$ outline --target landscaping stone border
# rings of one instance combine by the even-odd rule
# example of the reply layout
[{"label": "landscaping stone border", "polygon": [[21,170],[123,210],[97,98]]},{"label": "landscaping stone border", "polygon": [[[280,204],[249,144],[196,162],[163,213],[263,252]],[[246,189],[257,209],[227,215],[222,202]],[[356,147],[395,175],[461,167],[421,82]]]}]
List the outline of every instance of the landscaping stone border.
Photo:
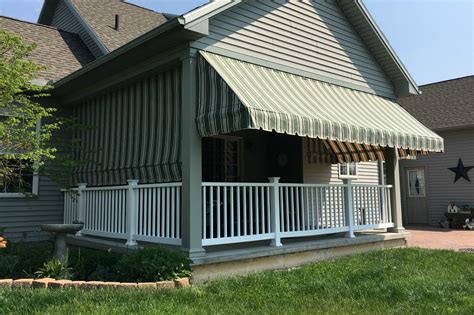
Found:
[{"label": "landscaping stone border", "polygon": [[44,278],[42,279],[0,279],[0,289],[29,289],[27,288],[38,289],[48,288],[55,289],[66,289],[70,288],[83,289],[168,289],[181,288],[190,286],[190,282],[189,278],[182,278],[171,281],[150,282],[144,283],[105,282],[101,281],[82,281],[60,280],[49,278]]}]

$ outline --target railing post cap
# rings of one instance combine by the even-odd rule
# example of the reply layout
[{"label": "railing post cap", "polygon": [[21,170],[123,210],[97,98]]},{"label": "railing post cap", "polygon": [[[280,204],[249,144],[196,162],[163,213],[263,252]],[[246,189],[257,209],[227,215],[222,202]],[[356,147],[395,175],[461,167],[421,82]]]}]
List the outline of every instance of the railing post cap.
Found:
[{"label": "railing post cap", "polygon": [[78,187],[81,188],[86,188],[88,184],[86,183],[78,183]]},{"label": "railing post cap", "polygon": [[280,181],[280,177],[269,177],[268,179],[270,183],[278,183]]},{"label": "railing post cap", "polygon": [[137,186],[139,182],[139,180],[133,179],[129,180],[127,180],[128,185],[131,186]]}]

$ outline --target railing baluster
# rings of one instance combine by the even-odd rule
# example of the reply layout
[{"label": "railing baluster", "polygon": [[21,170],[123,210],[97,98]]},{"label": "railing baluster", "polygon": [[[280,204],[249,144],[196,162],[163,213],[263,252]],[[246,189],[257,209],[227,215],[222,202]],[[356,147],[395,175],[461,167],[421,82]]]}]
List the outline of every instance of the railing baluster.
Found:
[{"label": "railing baluster", "polygon": [[292,219],[292,231],[295,231],[295,219],[296,221],[295,215],[295,211],[294,194],[294,187],[291,187],[290,190],[290,203]]},{"label": "railing baluster", "polygon": [[227,189],[225,186],[223,190],[224,208],[224,237],[228,237],[228,231],[227,225],[228,221],[227,208]]},{"label": "railing baluster", "polygon": [[166,233],[165,229],[165,225],[166,221],[165,222],[166,200],[166,193],[165,188],[161,188],[161,206],[160,210],[161,214],[161,222],[160,233],[160,237],[165,237],[165,233]]},{"label": "railing baluster", "polygon": [[177,211],[176,215],[177,219],[176,232],[176,237],[179,239],[181,239],[181,234],[180,230],[181,224],[181,186],[178,186],[177,189]]},{"label": "railing baluster", "polygon": [[221,213],[220,192],[220,185],[219,187],[218,185],[216,195],[217,193],[217,202],[216,206],[217,210],[217,238],[220,238],[221,236]]},{"label": "railing baluster", "polygon": [[[270,214],[271,206],[271,202],[270,197],[271,199],[270,192],[270,187],[266,187],[265,190],[265,191],[267,198],[267,221],[266,219],[267,225],[266,232],[269,233],[271,232],[271,212]],[[278,187],[276,193],[277,194],[279,194]]]},{"label": "railing baluster", "polygon": [[295,187],[294,190],[295,190],[296,208],[296,223],[297,231],[300,231],[301,229],[301,218],[300,218],[302,211],[302,203],[300,206],[301,190],[299,187]]},{"label": "railing baluster", "polygon": [[[304,188],[306,204],[306,217],[305,226],[304,230],[310,230],[311,223],[310,222],[310,193],[310,188]],[[312,208],[312,205],[311,206]]]},{"label": "railing baluster", "polygon": [[260,225],[259,227],[260,220],[259,215],[260,211],[259,198],[259,187],[256,187],[255,192],[255,230],[256,234],[259,234],[260,232]]},{"label": "railing baluster", "polygon": [[251,185],[249,188],[249,217],[250,221],[249,230],[250,235],[253,235],[253,230],[254,232],[253,225],[253,220],[254,222],[253,213],[253,188]]},{"label": "railing baluster", "polygon": [[[261,230],[264,235],[265,231],[265,191],[265,187],[260,187],[260,213],[259,211],[261,218]],[[269,219],[268,217],[267,222]]]},{"label": "railing baluster", "polygon": [[243,230],[244,230],[243,234],[244,236],[248,235],[247,232],[247,189],[245,188],[248,188],[244,186],[243,189]]},{"label": "railing baluster", "polygon": [[170,237],[172,238],[176,238],[175,233],[175,216],[177,212],[177,210],[175,207],[176,188],[177,187],[172,187],[170,188],[171,192],[171,230]]},{"label": "railing baluster", "polygon": [[[234,222],[235,218],[234,207],[234,187],[230,186],[229,188],[230,192],[230,204],[231,210],[230,208],[231,214],[231,219],[230,217],[231,226],[230,224],[231,232],[231,237],[235,237],[235,232],[234,227],[235,223]],[[239,211],[241,210],[239,209],[238,209]]]},{"label": "railing baluster", "polygon": [[207,228],[206,230],[207,222],[207,204],[206,199],[207,191],[207,187],[203,185],[202,190],[202,231],[203,239],[207,239],[208,238],[207,233]]},{"label": "railing baluster", "polygon": [[285,206],[284,210],[285,208],[286,226],[286,230],[284,231],[289,232],[290,230],[290,221],[289,212],[290,214],[289,199],[288,186],[285,186]]},{"label": "railing baluster", "polygon": [[210,211],[210,238],[215,238],[214,233],[214,187],[210,187],[210,207],[209,205]]},{"label": "railing baluster", "polygon": [[240,187],[237,187],[237,224],[237,236],[241,236],[241,215],[240,192],[241,191]]}]

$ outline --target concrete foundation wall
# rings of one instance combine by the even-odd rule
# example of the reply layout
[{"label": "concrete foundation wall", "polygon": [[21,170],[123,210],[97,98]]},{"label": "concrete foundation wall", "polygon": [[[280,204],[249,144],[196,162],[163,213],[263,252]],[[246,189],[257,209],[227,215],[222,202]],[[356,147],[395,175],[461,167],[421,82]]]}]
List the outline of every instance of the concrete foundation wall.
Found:
[{"label": "concrete foundation wall", "polygon": [[[301,266],[310,263],[361,253],[390,248],[401,247],[406,247],[405,234],[395,234],[390,236],[384,237],[376,235],[384,240],[356,243],[357,241],[352,242],[345,239],[336,239],[329,242],[332,247],[324,247],[311,250],[254,258],[197,265],[193,266],[193,283],[201,283],[221,278],[250,274],[267,270],[271,270],[286,269]],[[340,243],[338,247],[336,243]],[[347,245],[340,245],[345,243]]]}]

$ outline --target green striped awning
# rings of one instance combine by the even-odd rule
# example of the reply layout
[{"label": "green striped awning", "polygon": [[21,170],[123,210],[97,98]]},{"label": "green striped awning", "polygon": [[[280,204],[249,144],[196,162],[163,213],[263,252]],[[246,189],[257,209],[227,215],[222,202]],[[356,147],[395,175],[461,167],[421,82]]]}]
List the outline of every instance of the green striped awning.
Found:
[{"label": "green striped awning", "polygon": [[437,152],[444,151],[443,139],[419,122],[394,101],[370,94],[279,71],[269,68],[202,51],[199,66],[199,102],[197,122],[200,134],[204,136],[212,136],[247,129],[259,129],[315,138],[335,140],[354,143]]},{"label": "green striped awning", "polygon": [[74,111],[79,123],[82,127],[75,130],[74,139],[77,143],[75,147],[75,158],[82,162],[74,168],[74,183],[86,183],[90,186],[106,186],[126,184],[128,179],[138,179],[142,183],[176,182],[181,180],[181,68],[174,68],[164,72],[153,74],[87,100],[75,106]]}]

